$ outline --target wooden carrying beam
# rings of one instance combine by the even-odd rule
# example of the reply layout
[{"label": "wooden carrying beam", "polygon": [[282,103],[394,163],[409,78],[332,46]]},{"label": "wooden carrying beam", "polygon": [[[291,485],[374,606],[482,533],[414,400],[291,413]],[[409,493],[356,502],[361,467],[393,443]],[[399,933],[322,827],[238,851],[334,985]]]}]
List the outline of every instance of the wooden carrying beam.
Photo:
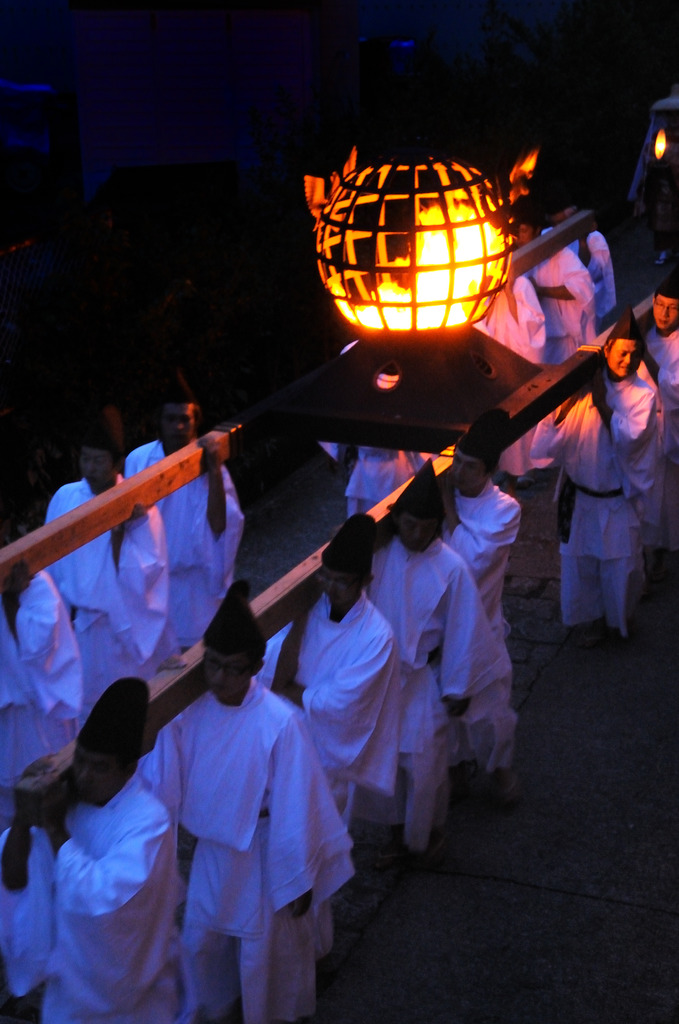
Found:
[{"label": "wooden carrying beam", "polygon": [[[83,544],[128,519],[136,502],[150,505],[198,476],[201,470],[202,453],[198,442],[192,442],[179,451],[75,509],[0,550],[0,593],[14,564],[23,559],[32,574],[44,568]],[[587,234],[596,225],[592,211],[581,211],[512,254],[512,265],[516,273],[522,273],[546,259],[574,239]],[[241,453],[243,445],[243,429],[247,428],[248,437],[253,436],[266,420],[266,413],[272,408],[270,399],[244,412],[241,424],[223,423],[206,436],[213,437],[219,445],[221,458],[225,461]],[[312,380],[324,368],[320,368],[276,395],[276,399],[296,392],[302,383]]]},{"label": "wooden carrying beam", "polygon": [[555,227],[515,251],[512,255],[512,269],[517,276],[525,273],[550,257],[573,241],[585,236],[597,227],[593,211],[585,210],[573,215]]},{"label": "wooden carrying beam", "polygon": [[[144,751],[152,749],[158,731],[205,691],[202,667],[203,645],[199,642],[182,655],[182,667],[158,673],[149,684],[151,699],[144,739]],[[319,549],[252,601],[253,611],[267,639],[301,613],[310,607],[317,596],[314,576],[320,564],[323,547]],[[406,483],[370,510],[378,524],[378,544],[385,543],[390,534],[389,507],[407,484]],[[569,362],[582,377],[581,384],[590,377],[598,363],[597,346],[583,346]],[[634,312],[644,335],[651,325],[652,295],[635,307]],[[73,753],[73,743],[56,754],[53,768],[62,773],[70,767]],[[32,792],[37,801],[47,781],[38,776],[20,782],[22,790]],[[444,454],[435,460],[434,467],[438,475],[450,465],[450,455]],[[187,480],[197,475],[200,463],[193,446],[187,446],[192,449],[193,468]],[[168,460],[132,479],[136,480],[158,471]],[[558,384],[544,380],[537,384],[546,390]],[[555,390],[549,400],[553,409],[563,398],[555,398]],[[604,343],[607,331],[597,338],[598,346]],[[182,484],[177,483],[161,492],[168,493]],[[28,541],[41,531],[37,531],[24,539]],[[544,371],[551,381],[552,369]],[[506,407],[512,415],[511,402]]]},{"label": "wooden carrying beam", "polygon": [[[16,562],[24,559],[31,574],[47,567],[60,558],[129,518],[135,505],[139,503],[149,506],[200,475],[203,453],[198,441],[194,441],[155,465],[144,470],[0,550],[0,593],[4,588],[10,571]],[[218,446],[222,462],[240,453],[240,425],[224,423],[205,436],[214,439]]]},{"label": "wooden carrying beam", "polygon": [[[201,641],[181,655],[182,667],[160,672],[149,682],[150,702],[143,742],[144,754],[153,748],[158,731],[202,694],[206,689],[202,671],[203,645]],[[298,615],[310,608],[319,595],[314,578],[320,563],[324,545],[252,601],[251,606],[261,628],[268,639]],[[23,794],[30,794],[38,805],[45,786],[53,782],[55,772],[62,775],[71,767],[75,743],[70,743],[56,754],[52,760],[49,775],[28,777],[18,784]],[[407,484],[407,482],[370,510],[378,525],[378,545],[385,544],[392,532],[388,523],[389,508]],[[443,455],[435,460],[434,467],[438,475],[451,464],[450,457]]]}]

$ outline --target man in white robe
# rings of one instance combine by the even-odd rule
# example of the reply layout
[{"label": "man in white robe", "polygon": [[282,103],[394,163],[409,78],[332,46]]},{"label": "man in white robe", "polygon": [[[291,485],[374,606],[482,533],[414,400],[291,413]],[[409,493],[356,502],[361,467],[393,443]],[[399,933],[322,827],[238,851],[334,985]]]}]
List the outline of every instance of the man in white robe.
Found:
[{"label": "man in white robe", "polygon": [[44,570],[31,577],[25,562],[19,562],[13,567],[2,595],[2,609],[0,613],[0,770],[0,831],[8,827],[13,815],[13,790],[25,768],[39,757],[55,752],[75,738],[82,699],[82,674],[79,650],[65,606],[51,578]]},{"label": "man in white robe", "polygon": [[[545,317],[531,282],[526,275],[515,276],[511,265],[509,275],[503,288],[496,296],[488,314],[476,326],[512,351],[533,363],[544,363],[546,339],[545,328]],[[531,486],[533,482],[530,472],[534,466],[529,453],[535,429],[530,429],[522,437],[501,452],[498,468],[507,475],[508,480],[504,485],[510,494],[514,494],[517,484],[521,487]]]},{"label": "man in white robe", "polygon": [[[573,240],[568,247],[580,260],[587,269],[593,283],[595,295],[596,329],[597,335],[601,330],[604,317],[616,306],[616,293],[613,267],[609,246],[603,234],[595,229],[583,237]],[[556,227],[577,212],[577,207],[571,203],[571,196],[564,182],[555,179],[547,187],[543,195],[547,223],[552,227]]]},{"label": "man in white robe", "polygon": [[582,239],[575,241],[569,246],[578,256],[582,263],[586,266],[594,285],[595,293],[596,328],[597,335],[602,329],[604,318],[613,310],[616,304],[616,293],[614,273],[610,249],[604,235],[598,230],[591,231]]},{"label": "man in white robe", "polygon": [[[167,812],[135,774],[141,744],[148,697],[146,683],[137,679],[117,680],[102,696],[78,736],[70,787],[55,773],[44,795],[40,814],[19,792],[13,827],[2,836],[2,884],[0,888],[0,940],[11,990],[21,995],[46,980],[41,1020],[46,1024],[162,1024],[190,1020],[189,1007],[180,1004],[178,942],[174,920],[179,894],[174,835]],[[32,772],[50,774],[49,758]]]},{"label": "man in white robe", "polygon": [[561,598],[563,622],[567,625],[583,625],[578,643],[589,648],[605,638],[608,626],[627,638],[631,620],[643,587],[643,562],[641,524],[656,470],[657,441],[656,404],[653,388],[638,377],[637,372],[645,346],[630,307],[609,334],[603,350],[604,366],[593,377],[591,386],[571,398],[538,425],[531,454],[544,465],[560,465],[573,488],[572,520],[561,537]]},{"label": "man in white robe", "polygon": [[[593,343],[596,337],[594,285],[588,271],[576,254],[566,247],[532,269],[528,274],[545,316],[546,341],[543,361],[547,363],[560,363],[576,352],[580,345]],[[543,221],[541,214],[528,197],[522,196],[512,205],[512,217],[519,246],[525,245],[540,235]]]},{"label": "man in white robe", "polygon": [[283,642],[274,677],[273,689],[301,707],[339,809],[347,821],[351,814],[351,800],[354,785],[389,797],[394,791],[398,753],[397,740],[400,725],[399,658],[392,629],[364,592],[370,581],[376,526],[371,516],[358,513],[348,519],[322,553],[322,566],[317,577],[324,592],[308,614],[297,619]]},{"label": "man in white robe", "polygon": [[366,513],[383,499],[412,477],[422,465],[426,458],[422,453],[364,446],[359,446],[351,450],[334,443],[322,442],[321,447],[337,462],[342,460],[348,473],[348,478],[345,494],[347,501],[347,517],[360,513]]},{"label": "man in white robe", "polygon": [[[481,415],[457,442],[451,469],[444,474],[441,483],[446,515],[441,536],[451,549],[463,558],[475,581],[497,643],[505,647],[509,626],[504,617],[502,603],[504,580],[511,547],[518,534],[522,509],[517,501],[493,484],[492,475],[498,465],[508,415],[494,408]],[[508,670],[472,700],[464,714],[450,720],[455,754],[451,764],[464,766],[465,761],[475,760],[493,775],[499,799],[505,804],[513,803],[519,796],[518,779],[512,767],[517,716],[510,704],[512,681],[511,661],[507,655],[506,663]]]},{"label": "man in white robe", "polygon": [[[168,620],[169,578],[164,528],[157,508],[137,506],[128,521],[97,537],[53,564],[50,573],[74,618],[74,625],[82,660],[84,692],[82,714],[83,719],[105,688],[118,677],[131,674],[150,680],[164,659],[177,651],[177,643]],[[117,410],[108,407],[85,435],[80,455],[81,480],[60,487],[49,503],[45,522],[50,522],[123,480],[117,471],[123,453],[122,428]]]},{"label": "man in white robe", "polygon": [[[244,519],[233,482],[225,466],[220,463],[216,446],[207,437],[199,441],[205,451],[205,473],[159,501],[156,505],[164,522],[170,573],[170,622],[179,644],[184,649],[197,643],[216,612],[233,578],[234,565],[243,530]],[[125,460],[125,476],[129,477],[153,465],[197,438],[202,415],[199,404],[179,371],[176,380],[165,392],[159,415],[160,438],[132,451]]]},{"label": "man in white robe", "polygon": [[151,787],[166,803],[175,822],[181,822],[198,840],[192,863],[183,932],[203,1010],[210,1019],[221,1018],[241,997],[244,1024],[267,1024],[313,1014],[315,1006],[315,963],[316,949],[316,910],[353,874],[348,833],[337,812],[301,714],[258,682],[255,675],[261,666],[265,642],[246,601],[247,587],[240,581],[232,585],[205,635],[205,678],[209,691],[162,730],[142,769]]},{"label": "man in white robe", "polygon": [[369,596],[391,625],[397,640],[401,662],[401,721],[397,781],[394,798],[366,800],[357,796],[356,815],[392,825],[392,840],[381,852],[376,866],[383,868],[416,854],[421,864],[439,864],[444,852],[444,830],[448,801],[448,715],[462,713],[475,696],[505,672],[506,649],[497,645],[474,582],[462,558],[445,545],[439,536],[444,508],[431,460],[427,461],[400,496],[391,512],[396,535],[375,553]]},{"label": "man in white robe", "polygon": [[646,336],[645,369],[656,390],[659,416],[659,435],[660,451],[656,477],[651,496],[651,508],[648,522],[644,524],[644,541],[650,549],[647,577],[650,583],[660,582],[666,575],[665,552],[679,549],[679,268],[675,268],[661,283],[655,291],[653,303],[654,324]]}]

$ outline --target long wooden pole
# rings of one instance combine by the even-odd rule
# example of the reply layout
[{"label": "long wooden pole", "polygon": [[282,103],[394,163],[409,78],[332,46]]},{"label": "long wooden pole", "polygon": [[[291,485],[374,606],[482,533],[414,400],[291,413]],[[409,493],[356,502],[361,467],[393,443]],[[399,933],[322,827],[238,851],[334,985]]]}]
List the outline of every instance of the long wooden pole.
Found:
[{"label": "long wooden pole", "polygon": [[[59,517],[0,550],[0,593],[4,590],[10,570],[15,563],[21,560],[26,562],[31,574],[47,567],[60,558],[129,518],[135,505],[141,503],[148,507],[201,474],[203,452],[198,442],[193,441],[175,453]],[[222,462],[232,457],[239,451],[241,427],[235,424],[224,424],[205,436],[215,439]]]},{"label": "long wooden pole", "polygon": [[[199,475],[202,451],[195,442],[185,448],[113,489],[114,493],[126,489],[124,501],[118,502],[118,495],[109,492],[81,507],[85,512],[78,518],[78,531],[54,531],[53,547],[48,547],[40,529],[0,551],[0,580],[19,557],[26,557],[32,572],[40,568],[126,518],[137,500],[150,503]],[[152,749],[158,731],[205,691],[202,668],[203,646],[201,641],[183,654],[181,667],[159,673],[149,682],[151,699],[144,739],[144,751]],[[252,600],[252,609],[267,639],[311,605],[317,596],[314,575],[321,562],[322,547]],[[241,442],[239,425],[228,424],[215,432],[224,459],[234,455]],[[378,543],[384,542],[389,533],[389,508],[405,485],[372,508],[371,513],[378,523]],[[643,333],[650,327],[652,295],[633,309]],[[70,767],[74,746],[70,744],[58,753],[54,766],[63,773]],[[38,777],[20,782],[22,789],[32,791],[38,799],[43,785]],[[435,460],[434,467],[438,475],[450,465],[450,455],[444,454]],[[104,516],[106,525],[88,523],[88,519]],[[607,331],[597,338],[597,345],[603,344]],[[580,220],[575,237],[579,237],[582,224]],[[585,347],[584,358],[593,347]],[[32,551],[32,539],[38,553]],[[56,527],[60,520],[55,520],[51,527]],[[106,508],[109,502],[115,511]]]}]

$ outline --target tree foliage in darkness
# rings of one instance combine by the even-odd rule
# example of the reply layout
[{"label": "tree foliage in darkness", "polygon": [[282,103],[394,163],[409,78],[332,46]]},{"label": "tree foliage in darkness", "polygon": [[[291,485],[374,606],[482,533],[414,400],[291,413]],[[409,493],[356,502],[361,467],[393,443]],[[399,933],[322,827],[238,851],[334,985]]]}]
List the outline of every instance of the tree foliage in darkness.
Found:
[{"label": "tree foliage in darkness", "polygon": [[[315,266],[313,223],[303,200],[303,174],[330,176],[357,143],[360,159],[420,144],[475,163],[490,174],[503,174],[526,144],[542,146],[535,187],[556,176],[570,184],[575,203],[600,209],[623,208],[653,101],[668,94],[679,75],[679,6],[675,0],[577,0],[563,5],[554,21],[529,27],[512,15],[509,2],[487,0],[484,10],[482,56],[476,60],[464,55],[448,66],[437,53],[435,38],[420,45],[411,74],[396,75],[377,51],[363,55],[362,110],[353,117],[325,111],[320,122],[298,119],[285,95],[273,116],[252,121],[260,163],[256,171],[242,172],[238,181],[223,165],[177,174],[166,168],[135,177],[117,172],[92,209],[64,209],[61,226],[71,253],[68,272],[52,279],[22,315],[23,344],[13,380],[12,415],[0,418],[0,440],[20,453],[29,476],[15,485],[2,484],[0,515],[35,526],[50,492],[76,474],[74,454],[84,426],[98,408],[110,400],[122,407],[130,447],[153,437],[155,406],[160,386],[172,365],[183,365],[205,407],[207,427],[232,416],[328,359],[353,337],[322,288]],[[254,455],[243,471],[243,478],[260,473]]]}]

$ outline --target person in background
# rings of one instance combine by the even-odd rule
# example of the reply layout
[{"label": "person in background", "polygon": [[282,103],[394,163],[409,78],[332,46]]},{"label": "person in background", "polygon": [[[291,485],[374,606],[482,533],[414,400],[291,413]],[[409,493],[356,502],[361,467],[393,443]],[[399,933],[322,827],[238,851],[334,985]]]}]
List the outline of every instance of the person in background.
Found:
[{"label": "person in background", "polygon": [[322,564],[317,576],[323,593],[308,613],[296,619],[282,643],[273,678],[272,688],[302,709],[340,813],[350,820],[354,787],[358,786],[390,797],[394,791],[397,763],[397,738],[400,726],[400,677],[398,652],[391,627],[365,594],[372,577],[371,569],[377,524],[369,515],[357,514],[348,519],[322,552]]},{"label": "person in background", "polygon": [[627,199],[634,203],[634,216],[646,215],[649,227],[652,231],[656,265],[662,265],[679,255],[679,84],[674,83],[669,95],[653,103],[650,109],[650,123]]},{"label": "person in background", "polygon": [[[163,498],[157,504],[165,529],[170,571],[170,622],[181,648],[185,649],[198,641],[215,613],[233,579],[235,561],[243,530],[244,519],[231,477],[220,461],[217,447],[213,439],[206,437],[197,441],[204,449],[204,471],[202,475]],[[125,476],[129,477],[153,465],[197,438],[202,416],[200,406],[181,372],[177,371],[162,396],[159,414],[159,439],[135,449],[125,459]]]},{"label": "person in background", "polygon": [[390,541],[376,551],[368,596],[392,626],[401,658],[401,728],[398,745],[399,756],[395,795],[391,798],[375,797],[368,801],[362,790],[355,803],[355,815],[392,826],[392,837],[378,857],[377,866],[383,868],[412,859],[425,867],[440,864],[445,852],[444,828],[448,806],[448,716],[463,713],[472,698],[500,675],[504,654],[496,642],[476,586],[462,558],[441,541],[440,530],[445,511],[433,465],[430,459],[402,492],[390,511],[394,534]]},{"label": "person in background", "polygon": [[[585,236],[572,241],[569,246],[588,270],[594,286],[595,293],[596,329],[597,335],[603,328],[604,319],[616,306],[616,295],[614,273],[609,246],[603,234],[596,228]],[[571,201],[570,195],[564,183],[559,181],[554,181],[544,190],[543,199],[547,224],[551,227],[555,227],[577,212],[577,207]]]},{"label": "person in background", "polygon": [[[545,316],[546,338],[544,360],[548,363],[561,363],[575,352],[581,344],[594,342],[596,336],[595,323],[594,286],[588,271],[576,254],[566,247],[532,269],[527,275],[533,286]],[[521,196],[511,207],[512,230],[520,247],[540,236],[545,225],[544,214],[529,196]]]},{"label": "person in background", "polygon": [[[169,577],[164,529],[158,509],[137,505],[127,521],[86,543],[53,564],[50,572],[72,616],[82,660],[84,693],[82,715],[86,717],[96,700],[115,678],[126,675],[140,676],[148,680],[155,674],[163,660],[177,651],[177,643],[168,620]],[[116,407],[108,406],[90,425],[83,438],[79,458],[82,479],[59,488],[49,503],[46,519],[48,523],[122,482],[118,470],[122,464],[124,445],[121,417]]]},{"label": "person in background", "polygon": [[519,780],[513,769],[514,744],[517,716],[511,706],[512,668],[506,645],[509,628],[503,613],[502,598],[505,575],[511,547],[518,534],[521,518],[521,508],[518,502],[493,484],[492,476],[498,464],[509,417],[505,411],[492,409],[480,416],[456,442],[452,466],[441,478],[445,517],[442,533],[443,541],[463,558],[475,581],[496,641],[505,651],[502,673],[483,690],[474,696],[464,712],[451,720],[451,748],[453,752],[451,782],[453,790],[461,780],[464,789],[465,762],[475,761],[492,775],[498,799],[506,806],[517,801],[519,794]]},{"label": "person in background", "polygon": [[541,465],[561,465],[565,478],[560,498],[561,574],[561,603],[564,624],[580,627],[578,644],[590,648],[604,640],[610,628],[626,639],[630,634],[634,612],[642,592],[644,573],[641,527],[657,467],[657,428],[656,401],[653,388],[639,378],[637,372],[646,348],[630,306],[609,334],[602,351],[603,364],[587,387],[576,394],[538,424],[531,454]]},{"label": "person in background", "polygon": [[646,350],[642,367],[646,377],[655,387],[659,414],[659,438],[660,450],[656,476],[651,496],[651,512],[645,525],[646,563],[647,579],[650,584],[661,582],[666,577],[665,552],[679,549],[679,268],[675,268],[656,288],[652,306],[654,322],[646,337]]},{"label": "person in background", "polygon": [[[545,317],[532,284],[527,275],[515,275],[511,263],[509,274],[503,289],[497,294],[488,314],[476,326],[512,351],[533,363],[545,363]],[[533,485],[533,463],[530,457],[530,449],[534,432],[534,427],[500,453],[498,468],[506,476],[502,486],[513,496],[517,488],[523,489]]]}]

